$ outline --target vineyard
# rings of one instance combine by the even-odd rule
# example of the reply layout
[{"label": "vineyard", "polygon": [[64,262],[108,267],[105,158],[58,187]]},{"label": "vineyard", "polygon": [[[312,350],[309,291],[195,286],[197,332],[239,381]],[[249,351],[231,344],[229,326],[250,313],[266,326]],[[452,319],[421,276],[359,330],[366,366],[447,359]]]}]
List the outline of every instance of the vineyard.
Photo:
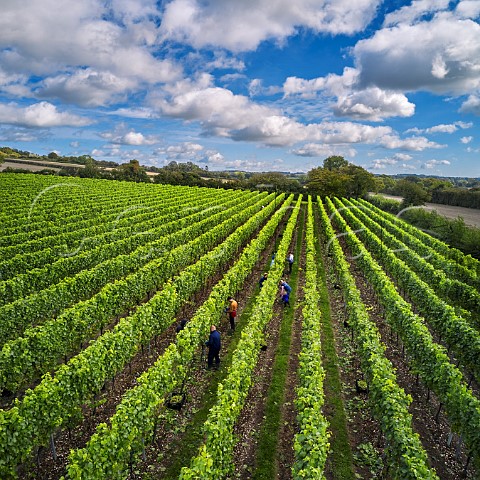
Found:
[{"label": "vineyard", "polygon": [[[480,263],[363,200],[298,196],[264,192],[187,187],[19,174],[0,175],[0,404],[0,479],[292,479],[478,479],[480,475]],[[220,369],[207,369],[207,341],[213,323],[221,335]],[[236,328],[232,331],[226,312],[229,296],[238,301]],[[282,278],[291,286],[290,306],[283,305],[278,294]],[[290,252],[295,258],[291,272],[286,259]],[[258,282],[264,271],[269,275],[261,287]],[[182,319],[188,319],[184,329],[176,329]]]}]

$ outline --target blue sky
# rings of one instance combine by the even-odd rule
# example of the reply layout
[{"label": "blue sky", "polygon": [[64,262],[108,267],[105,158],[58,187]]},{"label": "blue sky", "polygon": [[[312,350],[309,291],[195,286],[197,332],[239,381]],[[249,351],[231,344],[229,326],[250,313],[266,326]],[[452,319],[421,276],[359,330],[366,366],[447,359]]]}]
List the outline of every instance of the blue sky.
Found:
[{"label": "blue sky", "polygon": [[45,155],[53,150],[62,155],[92,155],[95,159],[125,162],[135,157],[144,165],[162,166],[172,161],[192,161],[210,169],[309,171],[331,155],[338,155],[375,173],[408,173],[480,177],[480,0],[241,0],[0,0],[0,144]]}]

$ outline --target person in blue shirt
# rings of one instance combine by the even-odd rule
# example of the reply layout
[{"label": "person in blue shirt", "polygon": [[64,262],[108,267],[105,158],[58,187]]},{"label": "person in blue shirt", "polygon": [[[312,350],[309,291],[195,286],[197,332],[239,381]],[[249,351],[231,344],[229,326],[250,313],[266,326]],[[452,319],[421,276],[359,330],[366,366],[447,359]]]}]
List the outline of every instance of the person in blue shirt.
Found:
[{"label": "person in blue shirt", "polygon": [[291,288],[286,281],[282,279],[280,282],[280,286],[283,286],[287,293],[290,294],[292,289]]},{"label": "person in blue shirt", "polygon": [[263,287],[263,283],[267,280],[268,276],[268,273],[264,273],[260,279],[259,281],[259,285],[260,289]]},{"label": "person in blue shirt", "polygon": [[213,362],[215,359],[215,369],[219,369],[220,361],[219,354],[221,347],[221,342],[220,333],[216,329],[216,325],[211,325],[210,329],[210,333],[209,340],[204,343],[209,349],[207,359],[208,369],[211,369],[213,366]]}]

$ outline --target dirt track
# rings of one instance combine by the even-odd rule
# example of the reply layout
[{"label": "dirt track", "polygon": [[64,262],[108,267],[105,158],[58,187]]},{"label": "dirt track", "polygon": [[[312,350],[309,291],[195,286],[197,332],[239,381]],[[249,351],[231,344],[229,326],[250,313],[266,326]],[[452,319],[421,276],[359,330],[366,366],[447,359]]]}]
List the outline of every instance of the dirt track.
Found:
[{"label": "dirt track", "polygon": [[[470,225],[475,227],[480,228],[480,210],[462,207],[445,205],[432,203],[427,203],[421,208],[425,208],[427,210],[436,210],[438,214],[442,215],[448,218],[453,219],[460,217],[462,217],[467,225]],[[383,197],[400,201],[402,200],[402,197],[382,194]]]}]

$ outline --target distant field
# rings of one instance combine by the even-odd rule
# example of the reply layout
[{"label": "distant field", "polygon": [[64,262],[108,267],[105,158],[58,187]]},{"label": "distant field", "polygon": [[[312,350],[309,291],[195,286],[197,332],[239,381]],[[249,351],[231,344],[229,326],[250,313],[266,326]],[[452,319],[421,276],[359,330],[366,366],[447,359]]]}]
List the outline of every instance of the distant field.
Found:
[{"label": "distant field", "polygon": [[[442,215],[448,218],[453,219],[460,217],[462,217],[467,225],[470,225],[475,227],[480,228],[480,210],[454,206],[444,205],[432,203],[427,203],[422,207],[428,210],[436,210],[438,214]],[[401,201],[402,197],[390,195],[382,194],[383,197],[397,200]]]},{"label": "distant field", "polygon": [[46,169],[47,168],[57,171],[61,169],[48,166],[31,164],[16,162],[7,161],[0,165],[0,171],[2,171],[8,168],[22,169],[27,170],[34,172]]}]

